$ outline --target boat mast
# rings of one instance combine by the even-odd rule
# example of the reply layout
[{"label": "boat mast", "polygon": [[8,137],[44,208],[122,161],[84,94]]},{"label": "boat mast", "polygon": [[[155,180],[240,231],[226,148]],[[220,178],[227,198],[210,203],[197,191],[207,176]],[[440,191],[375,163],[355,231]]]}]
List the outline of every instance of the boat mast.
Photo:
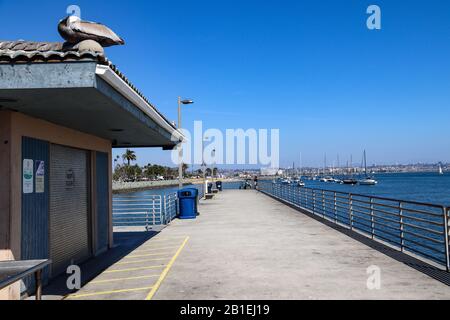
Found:
[{"label": "boat mast", "polygon": [[366,150],[364,150],[364,163],[365,173],[366,177],[368,177],[367,170],[367,165],[366,154]]},{"label": "boat mast", "polygon": [[353,158],[351,154],[350,159],[350,177],[353,178]]},{"label": "boat mast", "polygon": [[300,153],[300,162],[299,173],[301,177],[303,173],[303,168],[302,157],[302,153]]},{"label": "boat mast", "polygon": [[337,173],[340,174],[340,158],[338,153],[337,156]]}]

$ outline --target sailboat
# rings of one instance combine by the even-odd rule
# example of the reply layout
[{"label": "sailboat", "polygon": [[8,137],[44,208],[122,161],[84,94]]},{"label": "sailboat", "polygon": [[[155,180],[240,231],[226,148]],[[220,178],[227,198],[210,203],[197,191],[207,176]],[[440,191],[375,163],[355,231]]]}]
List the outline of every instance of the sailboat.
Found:
[{"label": "sailboat", "polygon": [[348,185],[355,185],[359,182],[357,180],[353,178],[353,171],[352,164],[353,160],[351,155],[350,168],[347,162],[347,166],[350,176],[349,178],[345,178],[342,182],[343,184]]},{"label": "sailboat", "polygon": [[369,176],[368,174],[367,167],[366,152],[364,149],[364,164],[365,174],[365,178],[359,181],[360,186],[361,185],[365,185],[370,186],[376,185],[379,183],[374,178]]},{"label": "sailboat", "polygon": [[325,182],[327,183],[334,182],[334,179],[330,176],[327,175],[327,155],[325,154],[324,160],[323,175],[321,179],[320,178],[320,182]]},{"label": "sailboat", "polygon": [[442,169],[442,164],[439,164],[439,175],[444,175],[443,168]]}]

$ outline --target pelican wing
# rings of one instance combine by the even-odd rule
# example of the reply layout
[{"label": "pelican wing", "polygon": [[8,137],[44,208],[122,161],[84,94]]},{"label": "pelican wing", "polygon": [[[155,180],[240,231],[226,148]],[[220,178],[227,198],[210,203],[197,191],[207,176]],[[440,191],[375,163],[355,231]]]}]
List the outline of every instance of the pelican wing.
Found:
[{"label": "pelican wing", "polygon": [[88,35],[102,38],[109,39],[116,43],[120,44],[124,44],[124,40],[121,38],[109,28],[103,24],[84,21],[77,21],[70,26],[75,31],[77,31]]}]

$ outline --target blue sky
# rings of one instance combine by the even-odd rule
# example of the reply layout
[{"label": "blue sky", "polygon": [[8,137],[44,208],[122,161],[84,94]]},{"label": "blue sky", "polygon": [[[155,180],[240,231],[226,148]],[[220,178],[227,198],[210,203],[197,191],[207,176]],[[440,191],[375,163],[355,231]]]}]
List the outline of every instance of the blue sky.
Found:
[{"label": "blue sky", "polygon": [[[55,27],[71,3],[81,6],[83,19],[105,23],[126,40],[126,46],[107,48],[107,55],[168,118],[175,121],[178,95],[196,100],[195,105],[184,109],[184,123],[189,130],[195,120],[203,120],[205,127],[224,129],[231,128],[279,128],[281,132],[281,165],[286,166],[298,161],[302,152],[304,165],[322,165],[325,152],[332,163],[339,152],[342,164],[352,155],[358,163],[364,149],[368,149],[369,163],[450,162],[450,2],[446,0],[412,1],[366,1],[362,0],[308,1],[196,1],[38,1],[0,1],[0,39],[19,39],[49,41],[61,41]],[[382,31],[369,31],[366,27],[366,9],[373,3],[382,8]],[[159,150],[137,150],[140,163],[169,163],[170,153]]]}]

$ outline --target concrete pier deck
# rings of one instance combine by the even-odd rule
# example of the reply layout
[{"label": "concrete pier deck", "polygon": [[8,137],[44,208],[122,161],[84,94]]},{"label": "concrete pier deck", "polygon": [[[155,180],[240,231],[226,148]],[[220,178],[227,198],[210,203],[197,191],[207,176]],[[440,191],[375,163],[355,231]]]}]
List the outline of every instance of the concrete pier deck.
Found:
[{"label": "concrete pier deck", "polygon": [[[201,216],[196,220],[176,220],[156,237],[149,240],[116,265],[78,293],[78,298],[105,299],[145,299],[164,300],[259,299],[263,300],[286,299],[450,299],[450,287],[417,270],[422,267],[426,270],[432,270],[418,264],[413,269],[414,259],[402,261],[402,254],[398,254],[399,260],[389,253],[374,249],[384,247],[365,243],[356,237],[350,236],[256,191],[225,191],[212,201],[202,202],[200,206]],[[381,272],[380,290],[369,290],[367,283],[369,276],[366,270],[371,266],[377,266]],[[129,279],[137,291],[119,292],[125,286],[119,279]],[[132,267],[133,260],[147,264]],[[118,281],[109,283],[110,276],[117,276]],[[435,271],[438,276],[448,274]],[[145,269],[148,263],[153,263],[149,269]],[[95,295],[103,290],[107,294]],[[159,252],[164,255],[156,257]]]}]

